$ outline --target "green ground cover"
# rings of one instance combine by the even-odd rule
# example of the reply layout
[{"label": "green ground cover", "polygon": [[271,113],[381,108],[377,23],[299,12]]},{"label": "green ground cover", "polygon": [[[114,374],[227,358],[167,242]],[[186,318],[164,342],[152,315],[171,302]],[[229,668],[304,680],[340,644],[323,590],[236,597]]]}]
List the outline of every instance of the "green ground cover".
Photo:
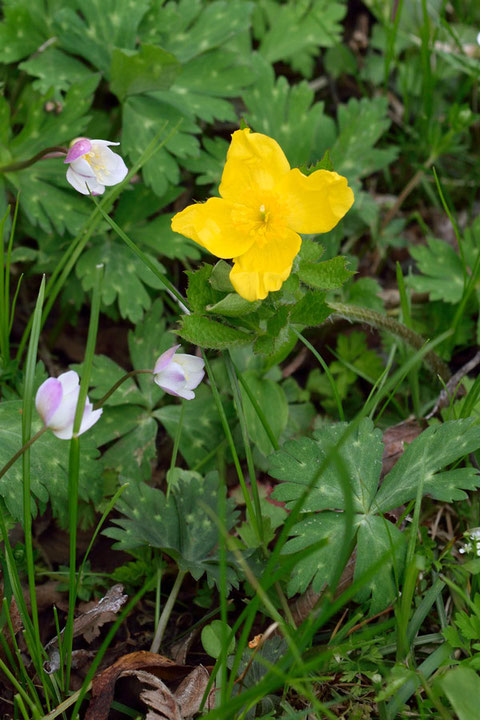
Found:
[{"label": "green ground cover", "polygon": [[200,717],[229,720],[314,718],[472,720],[479,716],[480,676],[480,392],[479,315],[480,281],[479,146],[480,7],[472,0],[7,0],[0,9],[0,556],[2,570],[0,628],[0,716],[26,720],[133,718],[155,720]]}]

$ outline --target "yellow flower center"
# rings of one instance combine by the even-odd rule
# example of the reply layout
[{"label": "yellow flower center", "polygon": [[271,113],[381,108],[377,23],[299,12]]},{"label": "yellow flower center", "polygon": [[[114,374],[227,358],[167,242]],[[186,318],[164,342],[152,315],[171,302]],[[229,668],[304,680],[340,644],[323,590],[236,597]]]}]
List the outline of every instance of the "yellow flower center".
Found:
[{"label": "yellow flower center", "polygon": [[101,172],[105,175],[108,175],[110,172],[102,161],[102,155],[100,151],[91,149],[89,152],[85,153],[82,157],[85,159],[95,172]]},{"label": "yellow flower center", "polygon": [[246,202],[235,204],[232,211],[232,221],[236,229],[244,234],[255,237],[255,243],[261,248],[270,240],[275,239],[287,225],[285,208],[274,193],[266,191],[258,191],[258,196],[245,198]]}]

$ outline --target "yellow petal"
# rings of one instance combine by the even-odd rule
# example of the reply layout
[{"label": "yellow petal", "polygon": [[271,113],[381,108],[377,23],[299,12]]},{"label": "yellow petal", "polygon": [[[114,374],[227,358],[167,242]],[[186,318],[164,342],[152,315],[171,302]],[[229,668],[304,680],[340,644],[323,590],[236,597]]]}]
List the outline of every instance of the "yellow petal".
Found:
[{"label": "yellow petal", "polygon": [[240,225],[232,219],[233,204],[220,198],[210,198],[206,203],[190,205],[172,218],[171,226],[173,231],[181,234],[193,240],[219,258],[231,258],[247,251],[254,242],[255,237],[244,230],[244,226]]},{"label": "yellow petal", "polygon": [[220,195],[225,199],[237,202],[246,202],[245,197],[248,193],[259,189],[272,190],[282,177],[289,172],[290,166],[280,146],[274,139],[259,133],[252,133],[248,128],[233,133],[219,189]]},{"label": "yellow petal", "polygon": [[324,170],[317,170],[307,177],[297,169],[292,169],[278,184],[276,190],[284,201],[287,214],[287,220],[289,227],[299,233],[311,234],[328,232],[337,224],[350,208],[355,200],[352,190],[348,187],[347,179],[337,173]]},{"label": "yellow petal", "polygon": [[237,293],[247,300],[252,301],[265,298],[269,292],[279,290],[282,284],[288,277],[291,271],[293,260],[299,251],[301,243],[301,237],[286,227],[275,240],[270,240],[262,245],[256,243],[245,253],[239,257],[234,257],[234,266],[230,274],[230,279]]}]

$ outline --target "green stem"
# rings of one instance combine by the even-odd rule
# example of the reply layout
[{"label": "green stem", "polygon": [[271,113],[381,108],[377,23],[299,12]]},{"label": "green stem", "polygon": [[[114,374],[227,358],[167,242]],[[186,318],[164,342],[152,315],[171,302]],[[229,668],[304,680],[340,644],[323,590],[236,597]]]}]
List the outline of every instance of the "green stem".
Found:
[{"label": "green stem", "polygon": [[161,614],[150,650],[153,653],[158,653],[166,627],[172,611],[184,578],[186,574],[186,571],[179,571],[172,589]]},{"label": "green stem", "polygon": [[119,379],[105,395],[99,400],[94,404],[93,409],[95,410],[101,407],[108,399],[124,382],[138,374],[152,374],[153,370],[148,370],[133,370],[127,373]]},{"label": "green stem", "polygon": [[[421,335],[390,317],[377,312],[368,308],[329,301],[328,305],[337,315],[362,322],[366,323],[378,329],[387,331],[403,340],[416,350],[420,350],[427,342]],[[447,382],[451,376],[449,368],[443,361],[434,351],[431,350],[424,355],[424,361],[427,366],[435,375],[439,375],[441,379]]]},{"label": "green stem", "polygon": [[15,172],[15,171],[23,169],[32,165],[47,155],[51,153],[56,153],[67,154],[67,149],[64,147],[58,146],[54,146],[45,149],[41,151],[28,160],[20,161],[16,162],[0,167],[0,173]]},{"label": "green stem", "polygon": [[322,357],[314,347],[297,329],[293,328],[293,331],[304,345],[309,349],[321,365],[326,375],[331,387],[337,406],[339,418],[342,422],[346,419],[345,418],[342,404],[335,381],[327,365]]},{"label": "green stem", "polygon": [[3,477],[14,464],[23,454],[27,450],[28,450],[35,441],[48,429],[47,426],[43,426],[40,430],[27,441],[15,454],[0,470],[0,478]]}]

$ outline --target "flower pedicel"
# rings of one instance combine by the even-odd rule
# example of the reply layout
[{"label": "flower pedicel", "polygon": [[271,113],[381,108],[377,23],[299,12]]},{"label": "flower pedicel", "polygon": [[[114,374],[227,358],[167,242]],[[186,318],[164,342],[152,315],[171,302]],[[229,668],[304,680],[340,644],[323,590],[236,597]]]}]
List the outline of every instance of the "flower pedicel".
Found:
[{"label": "flower pedicel", "polygon": [[219,189],[220,198],[214,197],[205,202],[191,205],[172,218],[172,229],[196,242],[220,258],[232,258],[234,264],[230,274],[230,279],[237,293],[249,301],[265,298],[270,291],[277,291],[290,274],[293,261],[301,246],[300,233],[310,234],[327,232],[334,228],[355,201],[346,179],[337,173],[325,170],[317,170],[306,176],[298,169],[291,169],[285,154],[275,140],[265,135],[251,132],[248,128],[233,133]]}]

